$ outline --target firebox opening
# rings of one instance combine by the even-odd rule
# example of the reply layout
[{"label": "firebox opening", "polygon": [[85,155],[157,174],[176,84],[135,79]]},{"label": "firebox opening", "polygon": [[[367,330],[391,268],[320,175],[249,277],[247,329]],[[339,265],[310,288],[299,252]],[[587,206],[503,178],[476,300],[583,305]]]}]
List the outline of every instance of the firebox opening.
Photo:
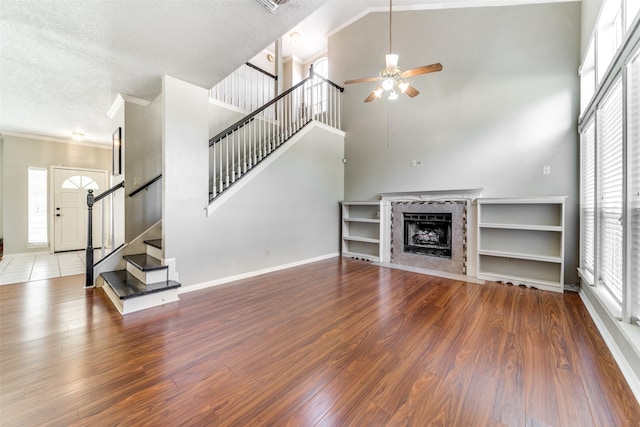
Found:
[{"label": "firebox opening", "polygon": [[407,253],[420,254],[428,256],[452,259],[452,213],[403,213],[404,219],[404,251]]}]

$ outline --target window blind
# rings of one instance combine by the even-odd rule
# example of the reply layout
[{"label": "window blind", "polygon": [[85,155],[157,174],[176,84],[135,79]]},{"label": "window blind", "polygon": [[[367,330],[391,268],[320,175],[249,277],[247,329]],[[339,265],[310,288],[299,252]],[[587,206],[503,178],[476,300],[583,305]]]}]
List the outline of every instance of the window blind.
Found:
[{"label": "window blind", "polygon": [[629,167],[628,182],[630,189],[628,203],[630,218],[629,225],[631,229],[629,233],[631,249],[630,258],[627,263],[630,273],[631,318],[640,319],[640,51],[638,51],[633,59],[629,64],[627,70],[627,121],[628,127],[627,131],[628,163]]},{"label": "window blind", "polygon": [[38,168],[28,167],[28,244],[33,245],[40,245],[47,244],[48,240],[47,225],[47,170],[42,168]]},{"label": "window blind", "polygon": [[592,118],[585,127],[581,135],[581,231],[580,235],[581,239],[581,246],[580,250],[581,256],[581,268],[594,275],[595,231],[595,124]]},{"label": "window blind", "polygon": [[622,88],[622,83],[619,79],[612,87],[600,105],[596,113],[598,145],[599,211],[598,219],[599,231],[599,283],[605,286],[618,303],[622,302],[623,265],[623,226],[622,222],[623,206],[623,151],[622,128],[623,121]]}]

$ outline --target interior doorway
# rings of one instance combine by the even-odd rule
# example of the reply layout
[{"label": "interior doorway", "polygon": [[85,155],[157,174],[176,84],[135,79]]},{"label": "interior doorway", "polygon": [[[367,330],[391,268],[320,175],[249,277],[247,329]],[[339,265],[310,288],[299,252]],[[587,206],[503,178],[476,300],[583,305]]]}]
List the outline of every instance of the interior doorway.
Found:
[{"label": "interior doorway", "polygon": [[[96,196],[106,189],[107,175],[106,171],[71,168],[53,167],[53,218],[54,226],[53,251],[56,252],[85,249],[87,241],[87,213],[86,200],[87,190],[92,189]],[[99,235],[102,227],[102,221],[101,206],[94,210],[93,223],[93,231],[94,239]]]}]

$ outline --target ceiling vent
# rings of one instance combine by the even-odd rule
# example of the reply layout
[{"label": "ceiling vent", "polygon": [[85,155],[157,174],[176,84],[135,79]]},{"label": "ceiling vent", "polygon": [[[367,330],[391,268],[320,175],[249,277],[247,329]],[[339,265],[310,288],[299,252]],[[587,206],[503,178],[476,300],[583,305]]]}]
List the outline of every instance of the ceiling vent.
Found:
[{"label": "ceiling vent", "polygon": [[275,13],[279,5],[282,5],[288,2],[290,0],[255,0],[259,3],[272,13]]}]

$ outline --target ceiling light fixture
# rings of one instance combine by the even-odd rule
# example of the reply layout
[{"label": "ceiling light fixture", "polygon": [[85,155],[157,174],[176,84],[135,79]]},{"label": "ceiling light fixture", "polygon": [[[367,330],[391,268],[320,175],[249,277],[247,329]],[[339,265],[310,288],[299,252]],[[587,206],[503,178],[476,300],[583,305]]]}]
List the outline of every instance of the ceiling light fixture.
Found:
[{"label": "ceiling light fixture", "polygon": [[84,133],[80,132],[72,132],[72,140],[78,142],[80,142],[84,141],[85,136]]},{"label": "ceiling light fixture", "polygon": [[396,100],[399,96],[396,88],[402,93],[412,98],[418,95],[420,92],[408,83],[403,80],[414,76],[441,71],[443,66],[439,63],[423,66],[403,71],[398,68],[398,55],[392,53],[392,23],[393,9],[392,0],[389,0],[389,52],[385,57],[385,66],[376,77],[363,78],[345,81],[345,85],[356,83],[373,82],[382,82],[381,86],[375,89],[363,102],[370,102],[381,97],[382,90],[390,92],[387,99]]},{"label": "ceiling light fixture", "polygon": [[296,32],[292,32],[290,35],[291,39],[294,44],[299,42],[302,37],[300,33]]}]

